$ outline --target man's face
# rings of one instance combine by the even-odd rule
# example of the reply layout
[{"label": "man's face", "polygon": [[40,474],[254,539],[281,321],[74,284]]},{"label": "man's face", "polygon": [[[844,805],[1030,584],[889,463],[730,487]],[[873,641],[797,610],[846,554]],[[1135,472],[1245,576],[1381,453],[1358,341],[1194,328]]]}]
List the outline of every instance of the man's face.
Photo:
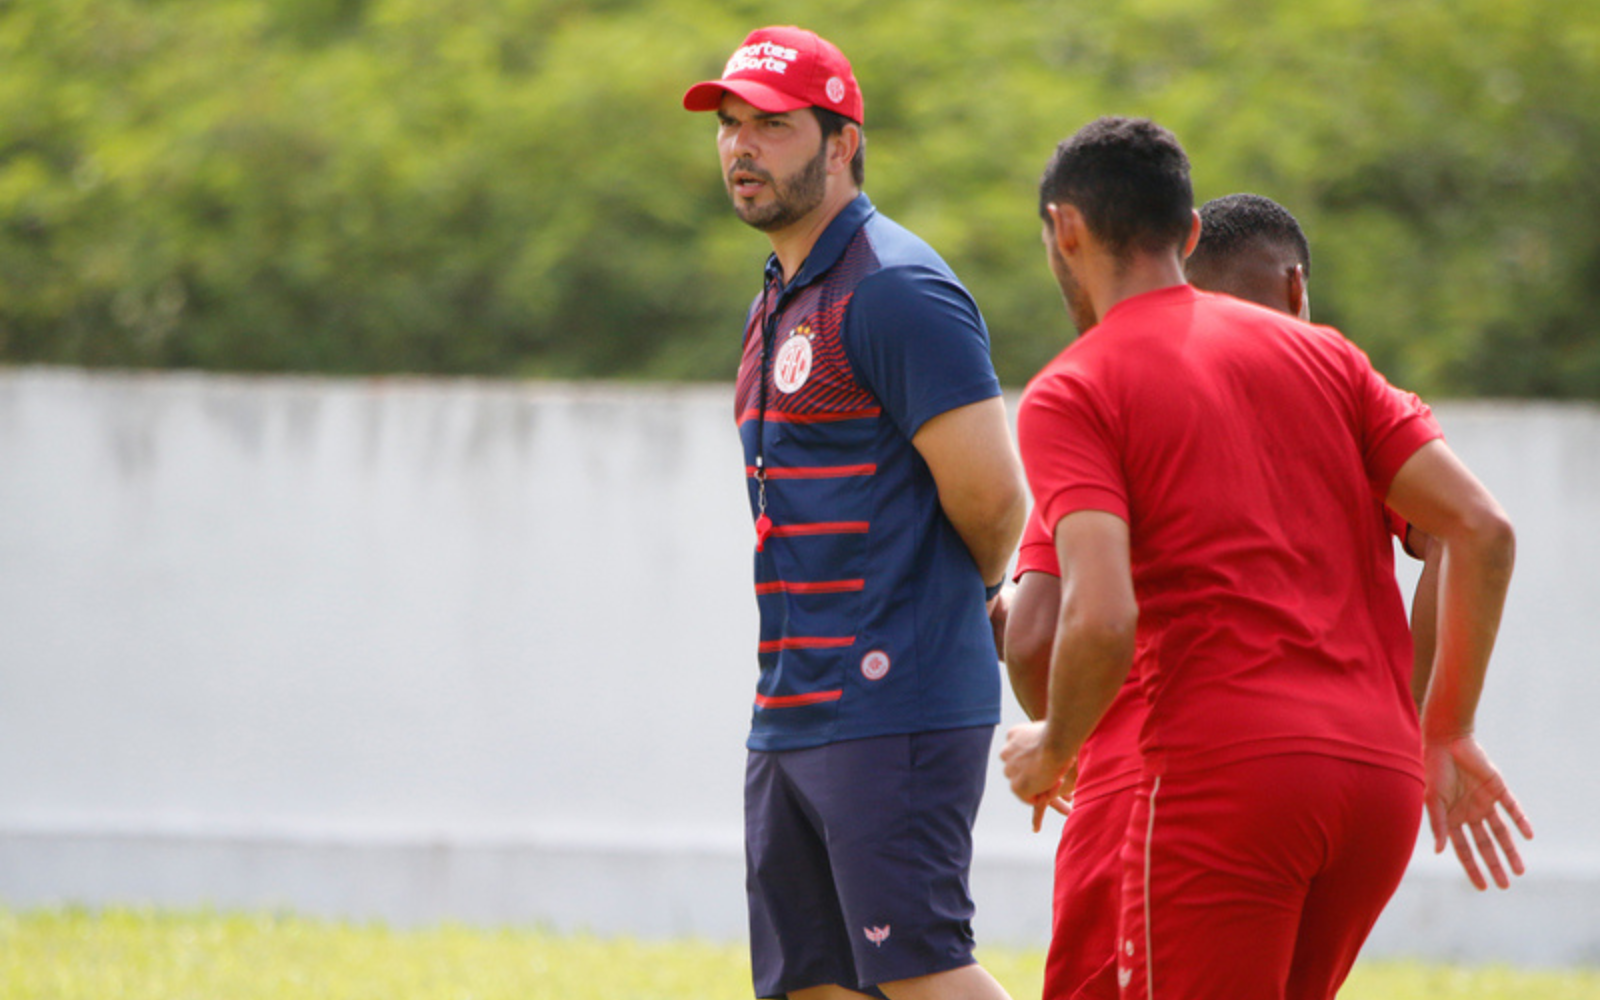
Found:
[{"label": "man's face", "polygon": [[1072,273],[1069,266],[1061,254],[1056,242],[1052,223],[1046,222],[1043,227],[1042,238],[1046,248],[1050,268],[1060,288],[1069,315],[1080,334],[1087,333],[1097,322],[1091,302]]},{"label": "man's face", "polygon": [[768,233],[783,230],[804,218],[821,204],[826,194],[826,147],[816,117],[807,108],[785,113],[764,113],[732,93],[725,95],[718,112],[718,149],[725,183],[737,215],[750,226]]}]

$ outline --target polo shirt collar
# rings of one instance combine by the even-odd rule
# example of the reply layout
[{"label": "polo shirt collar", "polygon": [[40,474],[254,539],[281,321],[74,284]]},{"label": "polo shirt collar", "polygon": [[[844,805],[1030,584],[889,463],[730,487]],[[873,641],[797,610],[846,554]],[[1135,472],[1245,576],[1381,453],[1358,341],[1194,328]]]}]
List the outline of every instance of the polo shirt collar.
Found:
[{"label": "polo shirt collar", "polygon": [[[876,212],[875,208],[865,193],[861,193],[841,210],[830,222],[814,245],[800,269],[784,290],[802,288],[830,269],[842,255],[859,229]],[[782,270],[775,254],[771,254],[766,263],[767,280],[781,279]]]}]

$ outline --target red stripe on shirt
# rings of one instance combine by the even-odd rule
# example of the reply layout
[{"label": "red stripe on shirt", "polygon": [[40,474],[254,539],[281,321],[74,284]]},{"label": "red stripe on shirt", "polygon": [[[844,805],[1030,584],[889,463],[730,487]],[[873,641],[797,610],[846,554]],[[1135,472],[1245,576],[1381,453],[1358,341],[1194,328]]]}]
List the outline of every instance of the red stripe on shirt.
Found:
[{"label": "red stripe on shirt", "polygon": [[[821,423],[876,418],[881,414],[881,408],[874,407],[859,410],[811,413],[787,413],[769,410],[765,419],[769,422],[803,424]],[[749,408],[739,415],[737,423],[741,426],[748,422],[759,418],[761,412],[755,408]]]},{"label": "red stripe on shirt", "polygon": [[778,640],[759,642],[758,652],[764,653],[798,649],[820,649],[848,647],[855,642],[855,637],[805,637],[788,637]]},{"label": "red stripe on shirt", "polygon": [[770,537],[786,537],[854,533],[866,533],[869,529],[869,522],[820,522],[773,526],[768,533]]},{"label": "red stripe on shirt", "polygon": [[757,595],[777,593],[816,594],[861,591],[864,587],[864,580],[860,579],[809,582],[798,582],[776,581],[756,584],[755,591]]},{"label": "red stripe on shirt", "polygon": [[795,695],[771,697],[758,694],[755,699],[756,706],[764,709],[798,707],[840,700],[843,690],[836,689]]},{"label": "red stripe on shirt", "polygon": [[[876,464],[812,467],[768,468],[765,473],[767,479],[809,479],[875,475],[877,468]],[[754,477],[757,471],[754,466],[746,466],[747,477]]]}]

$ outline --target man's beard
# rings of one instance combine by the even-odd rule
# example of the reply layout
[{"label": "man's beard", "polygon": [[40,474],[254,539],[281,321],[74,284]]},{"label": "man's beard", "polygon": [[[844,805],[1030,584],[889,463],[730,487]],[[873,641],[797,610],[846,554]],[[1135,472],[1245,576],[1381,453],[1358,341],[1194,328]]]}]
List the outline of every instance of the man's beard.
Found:
[{"label": "man's beard", "polygon": [[826,141],[817,155],[787,182],[780,182],[769,173],[759,169],[747,161],[737,161],[728,169],[729,178],[735,171],[745,171],[759,176],[769,187],[774,199],[767,205],[744,204],[735,196],[733,200],[735,211],[743,222],[763,232],[773,232],[787,228],[821,204],[826,194]]},{"label": "man's beard", "polygon": [[1074,278],[1069,278],[1069,284],[1063,287],[1063,297],[1066,303],[1068,312],[1080,335],[1085,334],[1099,322],[1091,300]]},{"label": "man's beard", "polygon": [[1058,283],[1068,315],[1081,335],[1086,333],[1099,321],[1094,312],[1093,304],[1053,245],[1049,249],[1051,269]]}]

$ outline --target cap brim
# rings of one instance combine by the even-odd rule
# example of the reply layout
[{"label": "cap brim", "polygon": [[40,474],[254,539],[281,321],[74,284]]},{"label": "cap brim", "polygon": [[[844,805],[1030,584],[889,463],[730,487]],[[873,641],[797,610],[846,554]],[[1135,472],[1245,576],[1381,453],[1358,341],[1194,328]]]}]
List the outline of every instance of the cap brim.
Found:
[{"label": "cap brim", "polygon": [[731,93],[743,99],[762,112],[777,114],[810,106],[810,102],[787,94],[765,84],[750,80],[730,79],[703,82],[690,88],[684,95],[683,106],[689,111],[714,111],[720,107],[724,94]]}]

